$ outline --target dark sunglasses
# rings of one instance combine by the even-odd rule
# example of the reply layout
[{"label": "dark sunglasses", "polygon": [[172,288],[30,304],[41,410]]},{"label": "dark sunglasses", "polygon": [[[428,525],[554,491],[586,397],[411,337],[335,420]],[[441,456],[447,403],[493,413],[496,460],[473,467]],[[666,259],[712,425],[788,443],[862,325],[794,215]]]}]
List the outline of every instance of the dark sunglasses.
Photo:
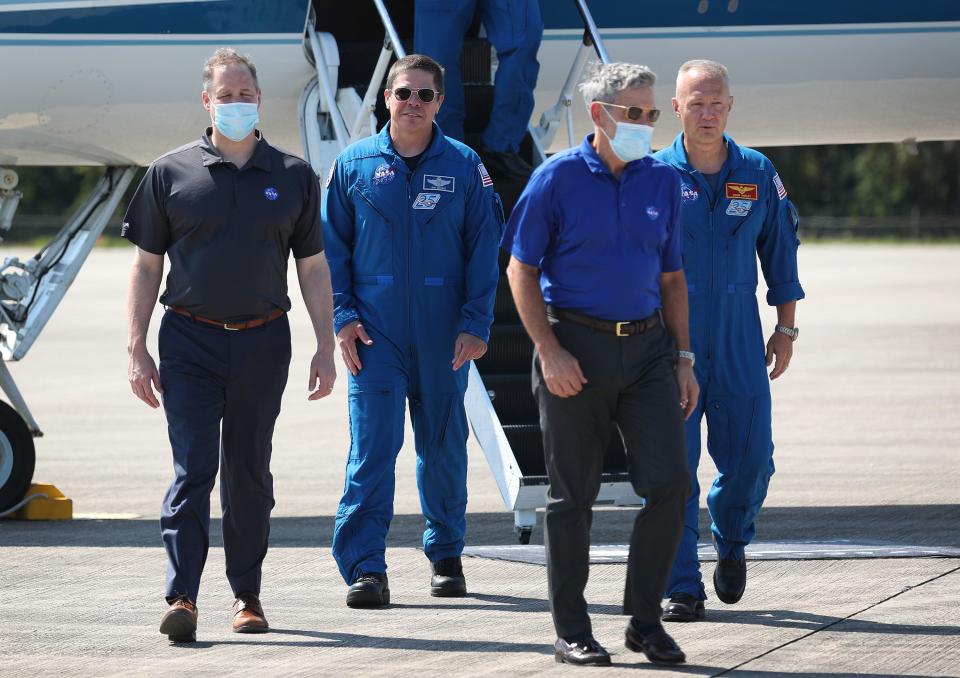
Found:
[{"label": "dark sunglasses", "polygon": [[406,87],[400,87],[393,90],[392,91],[394,97],[400,101],[406,101],[415,93],[418,99],[424,103],[431,103],[440,92],[427,88],[413,90]]},{"label": "dark sunglasses", "polygon": [[645,119],[651,123],[655,123],[659,118],[661,111],[658,109],[644,109],[633,106],[626,106],[603,102],[597,102],[602,105],[626,110],[626,118],[632,121],[639,121]]}]

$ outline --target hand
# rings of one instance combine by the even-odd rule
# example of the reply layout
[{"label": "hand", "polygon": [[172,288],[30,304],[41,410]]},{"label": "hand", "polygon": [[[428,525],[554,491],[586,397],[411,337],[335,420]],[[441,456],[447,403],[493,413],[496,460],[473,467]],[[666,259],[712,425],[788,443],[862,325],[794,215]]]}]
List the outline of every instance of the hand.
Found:
[{"label": "hand", "polygon": [[133,394],[153,409],[160,408],[160,403],[152,387],[156,387],[156,392],[163,393],[158,371],[155,362],[146,349],[142,349],[131,352],[128,365],[128,378]]},{"label": "hand", "polygon": [[576,358],[563,348],[558,348],[547,353],[540,353],[539,357],[542,374],[550,394],[563,398],[577,395],[588,381],[583,374]]},{"label": "hand", "polygon": [[487,343],[474,335],[465,332],[461,332],[456,339],[454,352],[455,354],[452,363],[452,369],[456,371],[466,363],[471,360],[475,360],[481,358],[487,351]]},{"label": "hand", "polygon": [[698,402],[700,391],[693,369],[689,362],[681,358],[677,363],[676,376],[680,394],[680,406],[684,412],[684,420],[688,419],[694,410]]},{"label": "hand", "polygon": [[766,365],[770,366],[775,356],[776,360],[774,367],[769,376],[771,380],[775,379],[782,375],[787,369],[791,360],[793,351],[793,342],[792,338],[781,332],[774,331],[766,345]]},{"label": "hand", "polygon": [[361,322],[358,320],[343,326],[337,335],[338,343],[340,347],[343,361],[346,366],[350,371],[352,375],[356,376],[362,368],[362,364],[359,357],[355,341],[360,340],[366,345],[372,345],[373,342],[367,334]]},{"label": "hand", "polygon": [[336,372],[333,357],[332,350],[324,351],[318,350],[311,361],[308,390],[313,391],[308,395],[308,400],[317,400],[331,394],[336,378]]}]

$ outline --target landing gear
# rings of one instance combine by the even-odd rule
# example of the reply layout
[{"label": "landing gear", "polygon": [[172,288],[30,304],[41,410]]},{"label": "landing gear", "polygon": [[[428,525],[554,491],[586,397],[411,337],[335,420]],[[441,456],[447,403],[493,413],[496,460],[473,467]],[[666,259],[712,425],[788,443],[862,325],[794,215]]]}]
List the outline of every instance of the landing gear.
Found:
[{"label": "landing gear", "polygon": [[532,527],[516,527],[515,530],[519,544],[523,545],[527,545],[530,543],[532,532]]},{"label": "landing gear", "polygon": [[0,401],[0,514],[20,501],[30,486],[33,476],[35,464],[35,449],[31,433],[23,419],[15,410],[4,402]]}]

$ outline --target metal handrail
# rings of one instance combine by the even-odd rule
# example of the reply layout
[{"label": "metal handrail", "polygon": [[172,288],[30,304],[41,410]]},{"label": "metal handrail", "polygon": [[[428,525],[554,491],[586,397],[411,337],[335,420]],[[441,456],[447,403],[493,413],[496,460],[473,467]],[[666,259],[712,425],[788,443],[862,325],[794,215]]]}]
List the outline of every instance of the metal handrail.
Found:
[{"label": "metal handrail", "polygon": [[393,51],[401,58],[405,57],[406,53],[398,36],[396,29],[382,0],[373,0],[389,38],[393,46]]},{"label": "metal handrail", "polygon": [[588,58],[588,48],[592,46],[603,63],[610,63],[610,58],[600,36],[599,31],[585,0],[574,0],[584,26],[583,38],[565,82],[555,105],[543,113],[537,125],[529,125],[528,129],[534,142],[535,151],[541,161],[546,158],[546,148],[550,146],[557,129],[562,122],[566,123],[569,147],[574,145],[573,104],[573,93],[582,70]]},{"label": "metal handrail", "polygon": [[591,12],[587,6],[586,0],[574,0],[585,27],[586,32],[588,33],[599,58],[605,64],[610,63],[610,58],[603,43]]},{"label": "metal handrail", "polygon": [[328,110],[332,120],[336,137],[341,150],[346,148],[349,139],[346,127],[336,101],[336,96],[330,78],[326,58],[325,58],[312,22],[307,22],[307,32],[313,54],[317,73],[318,83],[326,101]]}]

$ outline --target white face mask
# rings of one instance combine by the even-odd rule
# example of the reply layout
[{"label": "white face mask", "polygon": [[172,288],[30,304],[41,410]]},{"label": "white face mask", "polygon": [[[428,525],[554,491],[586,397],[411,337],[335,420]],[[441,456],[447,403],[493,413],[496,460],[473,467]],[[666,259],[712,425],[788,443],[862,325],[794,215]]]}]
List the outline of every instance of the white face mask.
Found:
[{"label": "white face mask", "polygon": [[601,130],[608,139],[612,150],[621,161],[628,163],[643,158],[650,154],[654,127],[641,124],[614,121],[605,107],[601,105],[604,111],[616,125],[615,135],[612,139],[601,126]]}]

